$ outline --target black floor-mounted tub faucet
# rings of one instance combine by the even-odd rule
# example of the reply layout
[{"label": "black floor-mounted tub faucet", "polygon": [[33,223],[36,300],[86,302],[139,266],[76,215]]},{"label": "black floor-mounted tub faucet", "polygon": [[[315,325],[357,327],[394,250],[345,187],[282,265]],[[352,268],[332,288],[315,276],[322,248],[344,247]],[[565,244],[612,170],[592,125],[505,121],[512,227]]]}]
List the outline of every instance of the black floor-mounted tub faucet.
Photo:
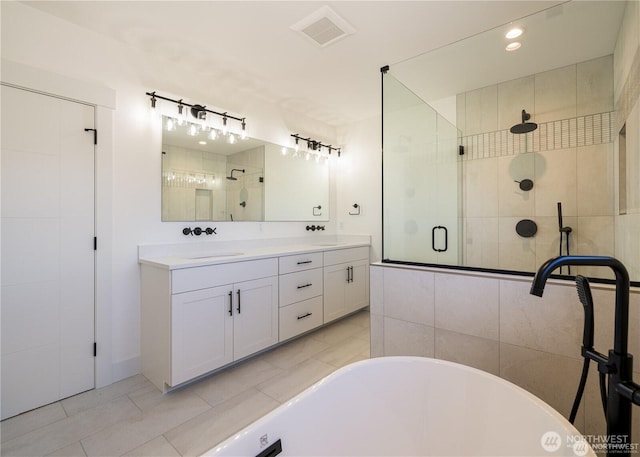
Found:
[{"label": "black floor-mounted tub faucet", "polygon": [[532,294],[541,297],[547,280],[553,271],[562,266],[599,266],[611,268],[615,274],[616,293],[615,298],[615,324],[613,349],[609,350],[608,357],[604,360],[587,353],[582,355],[596,361],[599,365],[599,370],[605,370],[608,380],[607,406],[606,411],[607,432],[609,445],[607,456],[629,456],[629,449],[613,445],[625,443],[631,445],[632,404],[640,405],[640,385],[633,382],[633,357],[628,352],[629,302],[630,282],[628,272],[624,265],[618,260],[612,257],[600,256],[560,256],[546,261],[539,269],[534,277],[530,292]]}]

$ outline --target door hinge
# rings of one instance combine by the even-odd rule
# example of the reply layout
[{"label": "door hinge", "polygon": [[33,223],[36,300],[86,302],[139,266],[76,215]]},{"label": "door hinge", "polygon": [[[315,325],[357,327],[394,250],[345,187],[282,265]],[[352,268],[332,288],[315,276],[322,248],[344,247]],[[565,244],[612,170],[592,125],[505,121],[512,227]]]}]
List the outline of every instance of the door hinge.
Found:
[{"label": "door hinge", "polygon": [[94,237],[94,251],[97,250],[97,237]]},{"label": "door hinge", "polygon": [[96,357],[97,355],[97,342],[94,342],[93,347],[93,356]]},{"label": "door hinge", "polygon": [[85,128],[84,131],[86,132],[93,131],[94,137],[94,145],[97,145],[97,129],[89,128]]}]

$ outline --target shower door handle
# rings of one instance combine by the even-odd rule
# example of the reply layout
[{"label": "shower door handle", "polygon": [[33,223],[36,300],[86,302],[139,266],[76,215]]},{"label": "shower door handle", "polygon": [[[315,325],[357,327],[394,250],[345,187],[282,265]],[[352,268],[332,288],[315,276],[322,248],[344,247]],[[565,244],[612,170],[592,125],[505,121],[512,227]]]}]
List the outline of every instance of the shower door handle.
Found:
[{"label": "shower door handle", "polygon": [[[432,230],[432,249],[437,252],[443,252],[447,251],[448,247],[448,231],[446,227],[442,226],[434,226]],[[444,230],[444,249],[436,248],[436,230]]]}]

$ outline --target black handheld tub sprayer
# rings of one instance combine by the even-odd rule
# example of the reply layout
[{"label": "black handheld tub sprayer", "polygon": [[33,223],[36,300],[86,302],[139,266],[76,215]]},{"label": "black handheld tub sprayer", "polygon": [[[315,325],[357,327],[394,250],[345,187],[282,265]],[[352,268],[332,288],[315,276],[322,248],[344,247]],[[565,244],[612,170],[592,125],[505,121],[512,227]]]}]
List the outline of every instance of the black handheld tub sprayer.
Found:
[{"label": "black handheld tub sprayer", "polygon": [[[622,263],[613,257],[597,256],[560,256],[546,261],[535,274],[530,293],[541,297],[547,280],[554,270],[562,266],[575,265],[602,266],[612,268],[616,277],[614,346],[605,357],[593,349],[593,303],[587,279],[579,276],[576,279],[579,297],[585,311],[585,327],[583,335],[582,355],[585,359],[582,377],[570,417],[574,419],[581,399],[588,372],[588,364],[592,360],[597,363],[601,381],[601,392],[606,417],[608,441],[607,457],[628,456],[630,450],[623,445],[631,446],[632,404],[640,405],[640,386],[633,381],[633,357],[628,351],[629,302],[630,282],[628,272]],[[602,381],[607,375],[607,387]]]}]

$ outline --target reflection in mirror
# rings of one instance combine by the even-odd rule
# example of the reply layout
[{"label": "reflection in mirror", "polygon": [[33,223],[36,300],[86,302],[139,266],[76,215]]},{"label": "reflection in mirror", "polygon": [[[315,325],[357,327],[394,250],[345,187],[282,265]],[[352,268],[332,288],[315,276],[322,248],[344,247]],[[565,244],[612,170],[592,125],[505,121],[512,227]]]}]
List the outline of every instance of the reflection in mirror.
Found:
[{"label": "reflection in mirror", "polygon": [[[212,139],[211,131],[204,133],[192,124],[186,123],[182,125],[174,124],[171,129],[163,128],[162,149],[162,221],[328,221],[329,169],[326,159],[315,160],[300,154],[282,153],[282,148],[274,144],[250,138],[233,142],[222,136]],[[321,214],[314,215],[313,207],[322,206]],[[168,118],[163,116],[163,126],[166,127]]]}]

